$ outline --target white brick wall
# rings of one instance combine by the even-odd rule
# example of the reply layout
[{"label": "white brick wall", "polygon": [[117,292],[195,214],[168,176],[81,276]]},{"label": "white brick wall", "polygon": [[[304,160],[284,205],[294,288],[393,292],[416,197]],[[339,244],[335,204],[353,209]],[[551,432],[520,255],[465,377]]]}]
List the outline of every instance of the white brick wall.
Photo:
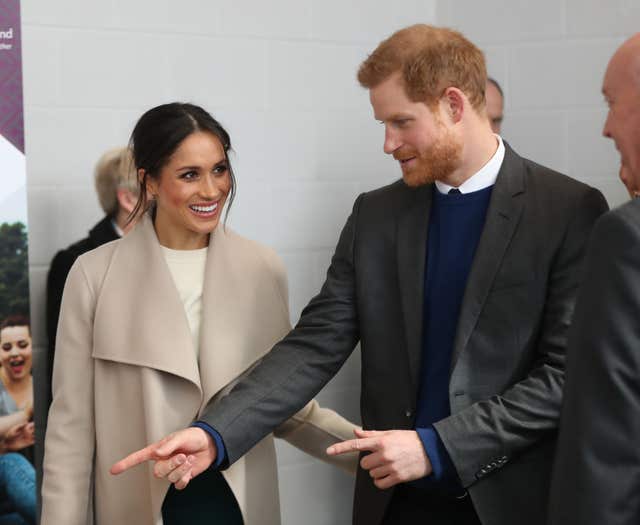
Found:
[{"label": "white brick wall", "polygon": [[[504,135],[520,153],[601,188],[613,206],[626,197],[617,177],[618,157],[611,143],[600,136],[605,110],[600,91],[602,72],[611,53],[622,39],[640,26],[640,7],[636,0],[439,0],[399,0],[392,4],[378,0],[237,0],[233,2],[218,0],[59,0],[55,2],[23,0],[24,57],[32,306],[37,356],[43,354],[45,280],[49,262],[56,250],[81,237],[101,215],[92,187],[92,168],[101,151],[125,143],[136,119],[148,107],[172,100],[188,100],[205,106],[227,126],[233,139],[239,190],[229,224],[241,233],[275,247],[282,256],[289,272],[292,321],[320,286],[335,242],[356,195],[398,177],[397,169],[382,152],[383,131],[372,118],[367,96],[355,81],[356,67],[379,40],[398,28],[416,22],[439,23],[460,29],[485,50],[490,72],[504,85],[507,103]],[[350,477],[310,459],[286,445],[279,445],[281,498],[285,525],[350,523],[352,483]],[[318,397],[351,418],[358,418],[359,364],[357,351],[340,373]]]},{"label": "white brick wall", "polygon": [[[273,246],[282,255],[289,272],[292,322],[321,284],[340,230],[358,193],[391,181],[399,175],[396,166],[382,154],[383,129],[373,120],[366,92],[356,84],[356,67],[379,40],[410,22],[435,22],[436,0],[398,0],[394,5],[378,0],[339,1],[335,0],[205,0],[61,0],[54,2],[23,0],[24,58],[32,310],[37,359],[44,354],[44,298],[47,268],[54,252],[82,236],[102,216],[92,186],[93,163],[104,150],[125,143],[136,119],[149,107],[172,100],[193,101],[210,110],[230,131],[235,151],[234,162],[239,189],[229,224],[242,234]],[[351,523],[352,478],[305,456],[286,444],[279,444],[281,500],[285,525],[333,525]],[[320,400],[352,419],[359,418],[359,356],[357,351],[336,378],[319,395]]]},{"label": "white brick wall", "polygon": [[536,3],[525,0],[439,0],[437,8],[437,23],[461,30],[485,51],[489,72],[501,83],[506,95],[505,119],[502,132],[507,141],[521,154],[599,188],[608,199],[610,206],[618,205],[626,199],[626,193],[617,179],[619,159],[612,142],[601,135],[606,109],[601,92],[602,78],[609,58],[622,41],[640,28],[640,4],[635,0],[540,0]]}]

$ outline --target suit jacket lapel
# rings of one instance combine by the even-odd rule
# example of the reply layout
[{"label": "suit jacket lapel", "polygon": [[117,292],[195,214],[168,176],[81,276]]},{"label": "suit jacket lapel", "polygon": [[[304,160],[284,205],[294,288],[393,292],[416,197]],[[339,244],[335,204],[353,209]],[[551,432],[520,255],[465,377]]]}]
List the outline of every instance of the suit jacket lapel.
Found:
[{"label": "suit jacket lapel", "polygon": [[472,333],[510,241],[516,229],[523,209],[524,201],[521,195],[525,190],[524,173],[525,169],[521,158],[505,143],[505,156],[492,192],[485,223],[469,275],[461,308],[453,350],[451,368],[453,370],[461,353],[466,346]]},{"label": "suit jacket lapel", "polygon": [[422,339],[424,282],[426,247],[427,235],[433,185],[428,185],[414,189],[406,189],[398,203],[397,240],[398,277],[401,296],[402,310],[404,321],[410,373],[413,388],[417,391],[420,366]]}]

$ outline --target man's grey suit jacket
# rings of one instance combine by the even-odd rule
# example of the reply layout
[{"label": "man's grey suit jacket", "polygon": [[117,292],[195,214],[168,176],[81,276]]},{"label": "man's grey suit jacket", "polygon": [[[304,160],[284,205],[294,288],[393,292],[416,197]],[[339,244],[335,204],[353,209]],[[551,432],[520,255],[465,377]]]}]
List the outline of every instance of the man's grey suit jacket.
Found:
[{"label": "man's grey suit jacket", "polygon": [[[435,426],[484,525],[540,525],[545,519],[549,480],[564,377],[565,346],[581,272],[583,253],[594,221],[608,206],[599,191],[522,158],[507,146],[504,161],[493,189],[486,220],[465,291],[454,346],[449,390],[452,415]],[[297,325],[233,391],[217,405],[208,409],[202,418],[221,434],[231,463],[267,433],[311,399],[331,379],[360,340],[362,353],[361,415],[364,429],[413,429],[415,417],[421,355],[424,270],[432,185],[412,189],[400,182],[360,195],[342,232],[323,287],[304,310]],[[354,515],[355,525],[379,524],[393,491],[377,490],[367,472],[360,469],[356,480]]]},{"label": "man's grey suit jacket", "polygon": [[640,522],[640,200],[636,199],[606,214],[597,222],[588,250],[584,283],[579,294],[574,323],[571,331],[567,364],[567,378],[550,503],[550,524],[557,525],[636,525]]}]

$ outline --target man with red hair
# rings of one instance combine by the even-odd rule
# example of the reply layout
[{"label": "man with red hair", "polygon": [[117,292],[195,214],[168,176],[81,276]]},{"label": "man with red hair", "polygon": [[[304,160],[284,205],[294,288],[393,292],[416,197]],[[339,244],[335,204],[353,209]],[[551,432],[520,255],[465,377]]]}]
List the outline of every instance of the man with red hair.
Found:
[{"label": "man with red hair", "polygon": [[421,523],[437,524],[538,525],[546,521],[547,493],[564,377],[565,346],[586,242],[595,219],[607,209],[601,192],[520,157],[492,131],[485,107],[486,68],[482,52],[457,31],[422,25],[402,29],[380,44],[361,66],[357,78],[368,91],[375,118],[384,125],[384,151],[398,160],[402,180],[359,196],[342,232],[323,287],[303,312],[297,325],[230,394],[202,413],[197,428],[184,429],[114,465],[114,474],[145,460],[156,460],[155,471],[180,487],[212,464],[219,469],[236,460],[279,423],[310,400],[338,370],[359,341],[362,349],[362,430],[353,439],[328,448],[330,455],[358,450],[362,455],[356,484],[353,522],[358,525]]}]

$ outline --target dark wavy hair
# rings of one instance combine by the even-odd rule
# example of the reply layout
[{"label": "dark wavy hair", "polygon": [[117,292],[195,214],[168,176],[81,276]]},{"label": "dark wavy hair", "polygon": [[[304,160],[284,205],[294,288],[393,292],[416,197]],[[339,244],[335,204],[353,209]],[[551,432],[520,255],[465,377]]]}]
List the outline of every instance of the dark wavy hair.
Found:
[{"label": "dark wavy hair", "polygon": [[29,335],[31,335],[30,322],[28,317],[20,314],[14,314],[16,315],[11,315],[4,319],[0,325],[0,331],[8,327],[25,326],[29,329]]}]

